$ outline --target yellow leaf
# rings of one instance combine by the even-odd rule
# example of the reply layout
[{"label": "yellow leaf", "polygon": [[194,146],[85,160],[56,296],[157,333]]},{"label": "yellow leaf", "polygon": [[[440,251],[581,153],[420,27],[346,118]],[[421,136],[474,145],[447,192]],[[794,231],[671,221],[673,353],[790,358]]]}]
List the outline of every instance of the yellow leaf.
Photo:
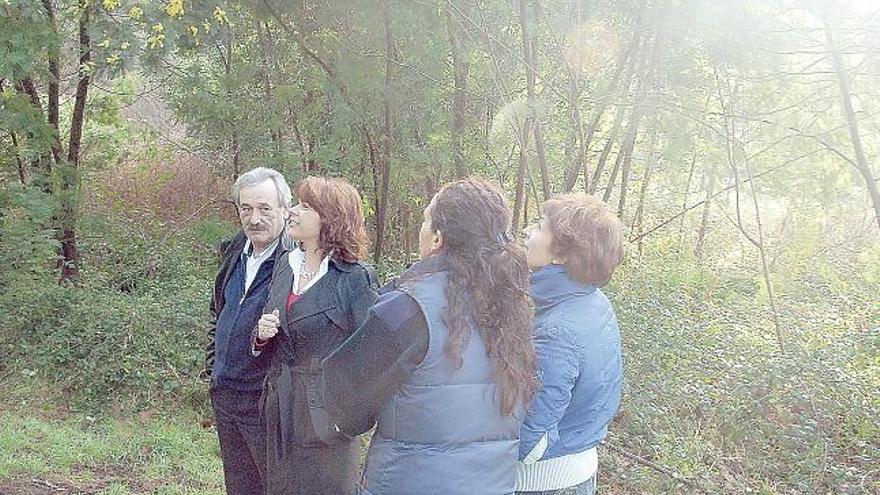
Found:
[{"label": "yellow leaf", "polygon": [[215,9],[213,15],[215,19],[219,24],[228,23],[228,18],[227,18],[225,10],[221,9],[219,6],[215,6]]},{"label": "yellow leaf", "polygon": [[165,10],[168,15],[173,18],[181,17],[184,13],[184,9],[183,0],[169,0],[166,6]]},{"label": "yellow leaf", "polygon": [[138,20],[142,17],[144,11],[140,8],[135,6],[130,9],[129,14],[133,19]]},{"label": "yellow leaf", "polygon": [[198,27],[192,25],[188,28],[193,37],[194,35],[194,37],[198,35]]},{"label": "yellow leaf", "polygon": [[150,49],[151,48],[164,47],[164,43],[165,35],[160,33],[155,35],[148,38],[147,43]]},{"label": "yellow leaf", "polygon": [[120,0],[103,0],[103,6],[105,10],[110,11],[114,10],[119,7],[120,3]]}]

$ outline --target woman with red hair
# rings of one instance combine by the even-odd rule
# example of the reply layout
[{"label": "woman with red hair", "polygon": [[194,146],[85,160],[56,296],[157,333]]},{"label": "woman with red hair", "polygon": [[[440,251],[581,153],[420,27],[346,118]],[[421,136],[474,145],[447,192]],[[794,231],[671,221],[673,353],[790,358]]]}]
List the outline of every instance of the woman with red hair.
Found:
[{"label": "woman with red hair", "polygon": [[352,334],[365,318],[370,307],[376,300],[376,278],[372,269],[361,263],[366,251],[366,235],[360,196],[354,187],[342,179],[309,176],[295,188],[299,203],[290,210],[289,233],[296,244],[275,267],[268,303],[254,334],[254,352],[272,352],[272,364],[264,385],[261,402],[267,433],[267,494],[335,495],[355,492],[359,460],[359,443],[356,437],[346,436],[331,426],[322,412],[322,396],[308,383],[321,361]]}]

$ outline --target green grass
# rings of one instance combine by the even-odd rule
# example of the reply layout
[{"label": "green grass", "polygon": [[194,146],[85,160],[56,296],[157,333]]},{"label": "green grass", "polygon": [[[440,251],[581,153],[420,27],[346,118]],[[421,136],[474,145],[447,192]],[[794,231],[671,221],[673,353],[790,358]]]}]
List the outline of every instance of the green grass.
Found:
[{"label": "green grass", "polygon": [[179,418],[165,418],[97,419],[84,415],[73,415],[65,419],[40,418],[27,409],[0,410],[0,488],[4,480],[31,477],[44,477],[74,486],[98,487],[101,495],[120,495],[132,493],[181,494],[222,494],[222,472],[216,435],[214,429],[203,429],[195,416]]}]

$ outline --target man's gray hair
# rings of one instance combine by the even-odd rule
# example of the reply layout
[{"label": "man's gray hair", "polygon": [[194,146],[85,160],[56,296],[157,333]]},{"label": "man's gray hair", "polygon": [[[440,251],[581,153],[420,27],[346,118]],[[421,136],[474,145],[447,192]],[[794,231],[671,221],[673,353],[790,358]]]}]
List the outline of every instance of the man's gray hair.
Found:
[{"label": "man's gray hair", "polygon": [[290,206],[292,196],[290,188],[282,174],[276,170],[264,167],[257,167],[243,174],[236,180],[231,189],[231,195],[236,205],[240,205],[240,190],[244,187],[250,187],[261,183],[267,180],[271,180],[274,184],[280,201],[282,206]]}]

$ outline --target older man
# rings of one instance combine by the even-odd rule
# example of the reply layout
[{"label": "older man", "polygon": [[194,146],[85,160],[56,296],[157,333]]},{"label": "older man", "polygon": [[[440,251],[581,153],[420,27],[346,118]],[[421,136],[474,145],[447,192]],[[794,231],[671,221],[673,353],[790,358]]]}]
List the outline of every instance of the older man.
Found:
[{"label": "older man", "polygon": [[207,350],[206,372],[211,378],[210,396],[215,415],[223,464],[227,495],[262,495],[264,491],[265,465],[265,431],[261,426],[258,404],[263,380],[269,365],[268,351],[252,352],[251,337],[267,300],[274,263],[283,250],[281,238],[290,205],[291,191],[283,176],[277,171],[260,167],[243,174],[233,185],[231,193],[237,207],[242,229],[232,239],[221,246],[222,259],[211,302],[212,322]]}]

